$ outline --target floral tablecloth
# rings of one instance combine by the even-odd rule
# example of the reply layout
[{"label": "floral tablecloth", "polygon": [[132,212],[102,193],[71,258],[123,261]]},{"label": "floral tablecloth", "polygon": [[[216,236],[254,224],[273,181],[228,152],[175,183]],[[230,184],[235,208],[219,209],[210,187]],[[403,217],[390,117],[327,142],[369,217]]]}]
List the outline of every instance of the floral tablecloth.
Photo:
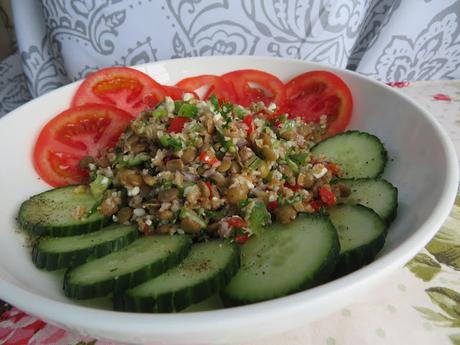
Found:
[{"label": "floral tablecloth", "polygon": [[[379,287],[379,292],[361,296],[360,301],[336,312],[323,319],[306,325],[299,329],[262,340],[247,342],[247,345],[309,344],[332,345],[357,344],[449,344],[460,345],[460,192],[454,208],[444,225],[430,243],[405,266],[394,273]],[[0,345],[122,345],[101,340],[89,339],[55,327],[28,315],[13,307],[0,303]],[[392,85],[412,97],[435,116],[446,129],[453,141],[460,158],[460,81],[429,81],[431,82],[396,83]]]}]

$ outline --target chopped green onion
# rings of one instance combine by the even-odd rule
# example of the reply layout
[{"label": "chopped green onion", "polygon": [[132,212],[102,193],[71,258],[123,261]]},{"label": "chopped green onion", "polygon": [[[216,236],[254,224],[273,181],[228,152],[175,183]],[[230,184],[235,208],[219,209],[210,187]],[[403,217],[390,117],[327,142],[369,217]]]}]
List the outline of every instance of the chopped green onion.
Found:
[{"label": "chopped green onion", "polygon": [[292,171],[293,173],[297,175],[299,172],[299,168],[297,164],[292,160],[288,158],[287,160],[286,158],[286,162],[289,167]]},{"label": "chopped green onion", "polygon": [[[187,132],[190,133],[202,132],[204,129],[203,125],[200,124],[200,123],[196,123],[192,125],[187,127]],[[189,141],[190,143],[192,142],[190,141]]]},{"label": "chopped green onion", "polygon": [[282,128],[283,131],[288,131],[295,130],[296,126],[296,122],[294,120],[290,120],[286,119],[283,123]]},{"label": "chopped green onion", "polygon": [[288,121],[288,115],[286,114],[282,114],[284,115],[279,116],[277,120],[282,123],[286,121],[287,119]]},{"label": "chopped green onion", "polygon": [[236,145],[234,144],[232,140],[225,140],[222,145],[226,152],[232,153],[236,153],[237,151]]},{"label": "chopped green onion", "polygon": [[309,156],[310,155],[306,152],[299,152],[301,153],[296,153],[289,155],[289,158],[296,163],[300,165],[304,165],[306,163]]},{"label": "chopped green onion", "polygon": [[238,107],[234,107],[233,110],[237,117],[241,119],[243,119],[247,113],[241,106],[236,106]]},{"label": "chopped green onion", "polygon": [[263,180],[264,183],[270,183],[272,181],[273,177],[273,171],[270,171],[268,174]]},{"label": "chopped green onion", "polygon": [[250,163],[249,168],[253,170],[257,170],[261,165],[263,161],[258,157],[256,156],[254,160]]},{"label": "chopped green onion", "polygon": [[287,200],[286,200],[285,204],[290,205],[296,204],[296,203],[301,201],[305,198],[302,195],[298,194],[297,194],[295,196]]},{"label": "chopped green onion", "polygon": [[201,228],[205,228],[207,225],[206,221],[203,219],[192,210],[189,209],[185,207],[184,207],[180,210],[179,214],[179,218],[182,219],[188,218],[200,225]]},{"label": "chopped green onion", "polygon": [[219,103],[216,95],[214,94],[212,94],[208,99],[211,103],[213,106],[215,110],[215,111],[219,111]]},{"label": "chopped green onion", "polygon": [[243,201],[242,200],[239,204],[239,208],[241,209],[244,208],[249,205],[250,201],[251,200],[247,199]]},{"label": "chopped green onion", "polygon": [[150,158],[148,154],[144,152],[142,152],[138,154],[133,158],[128,160],[126,164],[129,167],[133,167],[141,164],[144,162],[149,160]]},{"label": "chopped green onion", "polygon": [[179,151],[183,148],[183,144],[181,140],[173,137],[169,135],[164,135],[159,139],[162,146],[166,148],[172,149],[175,151]]},{"label": "chopped green onion", "polygon": [[166,109],[164,107],[160,107],[152,111],[152,116],[156,119],[160,119],[164,117],[168,114]]},{"label": "chopped green onion", "polygon": [[177,114],[179,111],[181,107],[184,103],[183,101],[177,100],[175,101],[174,102],[174,112]]},{"label": "chopped green onion", "polygon": [[161,187],[163,190],[168,189],[173,187],[173,181],[171,180],[163,180],[161,183]]},{"label": "chopped green onion", "polygon": [[183,117],[191,118],[195,118],[196,117],[198,113],[198,109],[196,105],[185,103],[183,103],[180,108],[178,112],[178,116]]},{"label": "chopped green onion", "polygon": [[97,175],[95,180],[90,183],[90,189],[92,194],[96,199],[100,198],[109,187],[111,185],[112,181],[111,179],[105,176],[101,175]]},{"label": "chopped green onion", "polygon": [[230,123],[234,120],[233,119],[230,114],[232,112],[233,108],[233,104],[229,103],[224,103],[221,107],[221,114],[224,119],[225,123],[223,126],[224,128],[228,128],[229,124]]},{"label": "chopped green onion", "polygon": [[219,130],[217,130],[218,136],[220,143],[226,152],[232,153],[236,153],[237,152],[237,148],[236,146],[231,139],[225,139],[225,135]]},{"label": "chopped green onion", "polygon": [[244,211],[245,213],[245,219],[252,233],[259,236],[262,232],[264,227],[271,223],[271,216],[267,209],[265,205],[261,200],[255,199],[250,199],[248,204]]},{"label": "chopped green onion", "polygon": [[222,114],[224,117],[233,111],[233,109],[234,105],[231,103],[226,103],[222,104]]},{"label": "chopped green onion", "polygon": [[205,211],[206,217],[209,218],[216,220],[219,220],[225,217],[226,211],[227,210],[223,209],[218,211],[209,210]]}]

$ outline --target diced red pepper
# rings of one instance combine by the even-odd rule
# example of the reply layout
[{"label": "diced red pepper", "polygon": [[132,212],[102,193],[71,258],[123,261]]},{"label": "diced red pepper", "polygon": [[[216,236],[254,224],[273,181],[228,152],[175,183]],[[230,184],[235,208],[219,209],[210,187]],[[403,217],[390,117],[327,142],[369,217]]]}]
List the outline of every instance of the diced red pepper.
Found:
[{"label": "diced red pepper", "polygon": [[206,151],[202,151],[199,156],[199,159],[200,161],[208,163],[209,159],[210,159],[208,153]]},{"label": "diced red pepper", "polygon": [[270,212],[272,212],[276,210],[279,206],[279,204],[277,200],[273,201],[272,201],[267,204],[267,207]]},{"label": "diced red pepper", "polygon": [[271,212],[275,211],[278,207],[279,206],[278,201],[279,200],[274,200],[276,201],[270,201],[267,205],[268,210]]},{"label": "diced red pepper", "polygon": [[243,123],[247,125],[248,127],[247,133],[249,136],[254,132],[255,128],[254,120],[252,115],[246,115],[243,119]]},{"label": "diced red pepper", "polygon": [[246,222],[240,217],[238,216],[234,216],[229,219],[228,220],[227,222],[230,228],[243,228],[247,226]]},{"label": "diced red pepper", "polygon": [[320,210],[323,205],[323,202],[320,200],[314,200],[310,202],[310,206],[314,209],[315,212],[321,211]]},{"label": "diced red pepper", "polygon": [[190,118],[182,117],[176,117],[172,119],[171,120],[169,124],[168,131],[168,132],[173,133],[178,133],[182,132],[183,129],[186,123],[187,123],[192,120]]},{"label": "diced red pepper", "polygon": [[303,188],[302,186],[297,184],[293,185],[286,183],[284,185],[285,187],[290,189],[295,192]]},{"label": "diced red pepper", "polygon": [[322,202],[329,207],[334,206],[337,200],[335,195],[329,188],[325,186],[322,186],[319,190],[319,196]]},{"label": "diced red pepper", "polygon": [[208,189],[210,193],[209,199],[212,199],[213,195],[213,191],[212,184],[210,181],[204,181],[204,182]]},{"label": "diced red pepper", "polygon": [[240,244],[244,244],[249,238],[249,233],[245,232],[242,234],[236,234],[235,237],[235,242],[239,243]]},{"label": "diced red pepper", "polygon": [[237,243],[242,244],[246,242],[249,238],[249,233],[244,230],[244,229],[247,225],[246,223],[241,217],[237,216],[233,216],[227,220],[227,222],[230,228],[235,230],[235,236],[234,238]]},{"label": "diced red pepper", "polygon": [[266,119],[270,121],[276,121],[280,122],[279,119],[279,118],[282,114],[283,113],[279,112],[279,108],[276,108],[278,109],[274,112],[268,112],[264,111],[263,114],[265,118]]},{"label": "diced red pepper", "polygon": [[149,235],[150,231],[150,227],[147,224],[143,223],[141,225],[141,229],[143,233],[145,236]]},{"label": "diced red pepper", "polygon": [[282,126],[282,122],[279,120],[275,120],[273,123],[275,127],[280,128]]},{"label": "diced red pepper", "polygon": [[332,163],[328,163],[327,162],[326,167],[334,176],[338,176],[339,175],[341,170],[339,166],[336,164]]},{"label": "diced red pepper", "polygon": [[199,156],[199,160],[210,165],[211,166],[215,165],[220,162],[213,154],[212,156],[206,151],[202,151]]}]

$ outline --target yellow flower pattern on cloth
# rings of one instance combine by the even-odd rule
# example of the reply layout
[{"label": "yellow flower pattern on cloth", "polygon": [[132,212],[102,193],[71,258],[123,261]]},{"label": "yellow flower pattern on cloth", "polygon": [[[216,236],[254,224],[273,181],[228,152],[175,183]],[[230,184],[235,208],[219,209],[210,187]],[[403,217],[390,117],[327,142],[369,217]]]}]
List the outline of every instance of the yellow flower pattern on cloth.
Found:
[{"label": "yellow flower pattern on cloth", "polygon": [[[439,328],[446,333],[452,344],[460,344],[460,293],[460,188],[455,203],[450,215],[440,230],[422,252],[418,253],[406,266],[413,274],[427,285],[424,289],[432,304],[413,306],[428,323],[430,329]],[[447,131],[455,146],[459,158],[460,156],[460,81],[451,81],[417,82],[400,90],[422,105],[427,110],[432,113],[435,117]]]},{"label": "yellow flower pattern on cloth", "polygon": [[458,279],[455,275],[459,275],[460,269],[460,190],[459,190],[455,204],[448,219],[446,221],[441,229],[426,247],[426,252],[421,252],[412,260],[406,265],[416,276],[426,282],[431,282],[436,277],[440,278],[439,281],[442,285],[436,284],[425,289],[425,291],[433,303],[433,307],[419,306],[413,307],[428,321],[435,326],[440,327],[457,328],[457,332],[448,335],[451,341],[455,345],[460,344],[460,333],[458,330],[460,327],[460,283]]}]

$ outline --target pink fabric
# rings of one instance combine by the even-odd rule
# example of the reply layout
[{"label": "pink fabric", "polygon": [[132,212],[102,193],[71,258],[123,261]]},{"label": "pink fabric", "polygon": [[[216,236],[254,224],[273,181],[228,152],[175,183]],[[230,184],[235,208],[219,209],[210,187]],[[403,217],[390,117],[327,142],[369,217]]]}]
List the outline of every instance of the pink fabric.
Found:
[{"label": "pink fabric", "polygon": [[122,345],[117,343],[96,340],[86,337],[75,335],[67,331],[45,323],[13,307],[12,309],[5,312],[0,316],[0,345]]},{"label": "pink fabric", "polygon": [[[5,312],[4,312],[0,319],[0,345],[28,345],[30,340],[34,335],[45,327],[45,323],[44,322],[30,316],[17,309],[14,308]],[[54,344],[53,342],[48,344]]]},{"label": "pink fabric", "polygon": [[441,93],[438,93],[432,97],[436,100],[443,101],[448,101],[448,102],[452,101],[452,98],[449,96],[445,94]]}]

